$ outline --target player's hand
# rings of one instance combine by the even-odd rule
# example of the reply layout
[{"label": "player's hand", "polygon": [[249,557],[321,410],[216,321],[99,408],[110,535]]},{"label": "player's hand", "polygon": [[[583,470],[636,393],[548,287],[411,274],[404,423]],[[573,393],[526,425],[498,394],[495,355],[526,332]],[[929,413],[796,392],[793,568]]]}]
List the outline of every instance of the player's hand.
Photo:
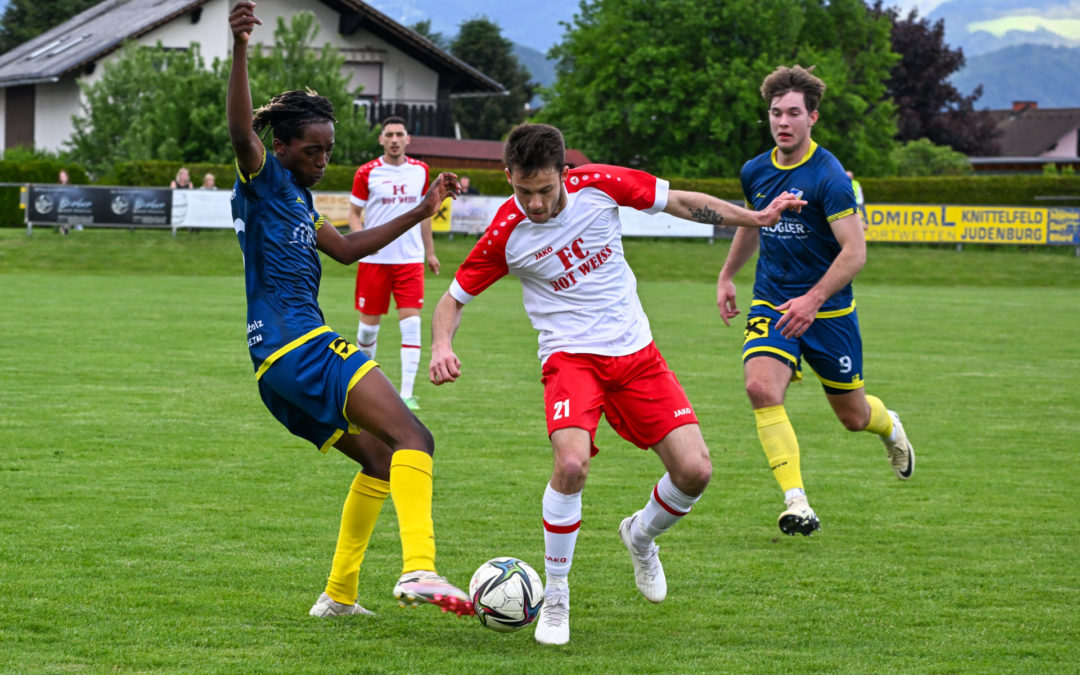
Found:
[{"label": "player's hand", "polygon": [[429,377],[431,382],[436,385],[455,381],[461,374],[460,361],[452,349],[440,347],[433,345],[431,359],[429,367]]},{"label": "player's hand", "polygon": [[762,227],[769,227],[776,224],[780,219],[783,212],[787,210],[792,210],[800,214],[802,207],[808,203],[801,198],[801,194],[796,195],[790,192],[784,192],[778,196],[764,209],[757,213]]},{"label": "player's hand", "polygon": [[422,204],[432,216],[437,213],[444,200],[448,197],[456,199],[461,191],[457,176],[454,173],[444,172],[437,177],[430,185],[422,200]]},{"label": "player's hand", "polygon": [[736,295],[736,288],[731,280],[726,280],[722,276],[718,278],[717,291],[717,305],[719,309],[721,317],[726,326],[730,326],[729,318],[730,319],[738,315],[741,311],[737,308]]},{"label": "player's hand", "polygon": [[235,42],[245,44],[248,42],[251,33],[256,25],[262,25],[261,20],[256,17],[254,13],[254,8],[256,3],[250,0],[239,0],[233,7],[229,15],[229,23]]},{"label": "player's hand", "polygon": [[439,274],[441,267],[440,261],[438,259],[434,254],[431,254],[426,257],[427,266],[433,274]]},{"label": "player's hand", "polygon": [[816,300],[808,294],[787,301],[775,308],[784,314],[777,322],[776,327],[785,338],[798,338],[804,335],[814,321],[818,310],[822,303]]}]

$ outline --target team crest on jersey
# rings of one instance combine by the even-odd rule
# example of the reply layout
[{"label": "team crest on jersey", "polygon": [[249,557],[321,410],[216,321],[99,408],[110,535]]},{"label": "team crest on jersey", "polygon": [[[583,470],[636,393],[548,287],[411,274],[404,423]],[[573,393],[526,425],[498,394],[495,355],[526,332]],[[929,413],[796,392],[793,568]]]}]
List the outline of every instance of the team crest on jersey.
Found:
[{"label": "team crest on jersey", "polygon": [[759,316],[750,318],[747,323],[744,332],[744,344],[754,339],[767,337],[769,331],[770,317]]}]

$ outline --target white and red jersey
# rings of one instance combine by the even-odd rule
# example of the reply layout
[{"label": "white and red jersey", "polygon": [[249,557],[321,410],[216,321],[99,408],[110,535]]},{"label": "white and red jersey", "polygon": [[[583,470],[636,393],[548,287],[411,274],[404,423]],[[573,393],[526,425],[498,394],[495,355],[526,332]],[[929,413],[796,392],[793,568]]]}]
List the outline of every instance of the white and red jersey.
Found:
[{"label": "white and red jersey", "polygon": [[522,285],[524,306],[534,328],[539,331],[539,356],[542,362],[558,351],[616,356],[634,353],[652,342],[650,326],[636,292],[636,278],[625,259],[618,206],[626,206],[650,213],[660,212],[667,204],[669,183],[644,172],[621,167],[593,164],[570,170],[565,186],[568,203],[557,216],[542,224],[529,221],[515,197],[508,198],[456,274],[448,292],[460,302],[467,303],[507,273],[519,278]]},{"label": "white and red jersey", "polygon": [[[350,203],[365,208],[365,228],[377,227],[410,210],[419,204],[428,185],[429,168],[424,162],[406,157],[406,161],[400,165],[386,164],[381,156],[361,166],[355,174]],[[425,263],[424,249],[420,225],[418,224],[377,252],[364,258],[363,262],[381,264]]]}]

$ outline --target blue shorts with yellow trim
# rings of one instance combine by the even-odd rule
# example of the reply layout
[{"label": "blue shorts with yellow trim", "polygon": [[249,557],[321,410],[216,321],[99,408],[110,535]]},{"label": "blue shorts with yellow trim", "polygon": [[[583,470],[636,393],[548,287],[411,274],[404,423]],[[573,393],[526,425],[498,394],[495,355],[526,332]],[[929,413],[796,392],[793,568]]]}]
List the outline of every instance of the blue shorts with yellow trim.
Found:
[{"label": "blue shorts with yellow trim", "polygon": [[744,333],[743,361],[759,356],[770,356],[788,364],[794,372],[794,380],[801,380],[801,360],[804,356],[807,363],[811,366],[828,394],[842,394],[864,387],[862,368],[862,346],[857,314],[853,304],[849,309],[820,312],[807,331],[799,338],[786,338],[774,326],[782,315],[768,303],[755,300],[751,306]]},{"label": "blue shorts with yellow trim", "polygon": [[291,433],[311,442],[325,454],[345,432],[359,433],[359,429],[349,423],[345,415],[345,407],[349,389],[377,364],[366,356],[354,345],[336,333],[327,330],[277,356],[270,367],[261,372],[258,382],[260,395],[267,408]]}]

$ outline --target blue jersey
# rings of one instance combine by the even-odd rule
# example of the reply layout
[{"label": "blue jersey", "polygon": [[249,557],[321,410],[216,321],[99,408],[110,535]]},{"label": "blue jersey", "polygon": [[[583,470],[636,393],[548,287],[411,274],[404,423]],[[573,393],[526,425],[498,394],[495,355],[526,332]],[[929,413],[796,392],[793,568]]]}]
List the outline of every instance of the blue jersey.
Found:
[{"label": "blue jersey", "polygon": [[273,155],[266,153],[260,171],[247,177],[240,169],[231,197],[232,214],[244,261],[247,302],[247,337],[251,358],[259,375],[284,353],[322,332],[329,331],[317,302],[321,276],[321,263],[316,247],[316,233],[325,220],[315,211],[311,192],[297,183],[292,173],[283,167]]},{"label": "blue jersey", "polygon": [[[776,225],[760,229],[760,250],[754,288],[754,298],[775,305],[805,294],[823,277],[842,249],[829,226],[833,221],[855,213],[856,203],[851,181],[834,155],[812,141],[807,154],[798,164],[785,167],[777,164],[775,148],[748,161],[741,170],[742,187],[747,203],[756,210],[762,210],[775,198],[786,191],[799,192],[807,202],[800,213],[785,211]],[[850,307],[854,298],[850,283],[826,300],[820,311],[836,310]]]}]

